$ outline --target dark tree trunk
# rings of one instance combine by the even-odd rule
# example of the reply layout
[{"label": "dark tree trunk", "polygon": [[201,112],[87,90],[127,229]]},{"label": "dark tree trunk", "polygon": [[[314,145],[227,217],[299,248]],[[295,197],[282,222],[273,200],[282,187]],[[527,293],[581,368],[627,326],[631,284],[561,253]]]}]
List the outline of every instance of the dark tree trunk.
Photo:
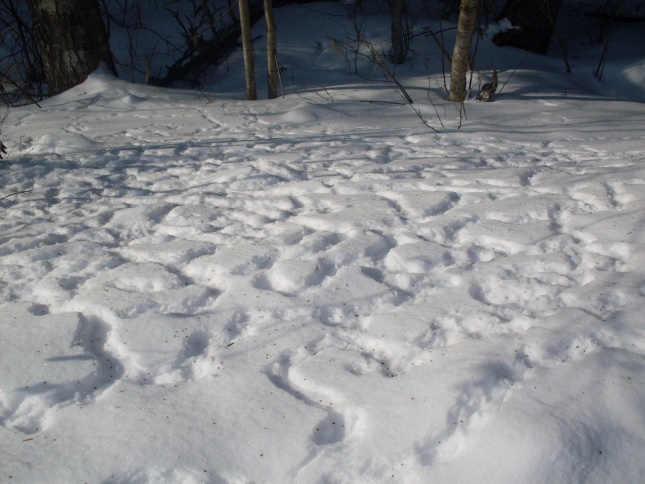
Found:
[{"label": "dark tree trunk", "polygon": [[278,86],[278,69],[276,41],[276,28],[273,13],[273,0],[264,0],[264,7],[267,32],[267,60],[268,82],[268,99],[273,99],[277,98]]},{"label": "dark tree trunk", "polygon": [[517,29],[501,32],[494,37],[493,41],[498,45],[515,47],[535,53],[543,54],[547,52],[550,40],[553,34],[561,0],[507,0],[500,14],[499,19],[507,18]]},{"label": "dark tree trunk", "polygon": [[451,70],[450,85],[450,101],[462,103],[466,96],[466,76],[470,61],[470,50],[472,43],[473,34],[475,30],[478,10],[478,0],[461,0],[456,41],[453,54]]},{"label": "dark tree trunk", "polygon": [[255,76],[254,53],[252,43],[251,29],[250,12],[249,4],[248,0],[239,0],[238,5],[239,7],[241,32],[243,48],[243,55],[245,72],[246,86],[246,94],[248,100],[257,100],[257,94]]},{"label": "dark tree trunk", "polygon": [[85,81],[88,75],[94,71],[102,60],[115,74],[116,71],[112,55],[109,48],[108,38],[97,0],[27,0],[39,45],[51,95],[57,94]]},{"label": "dark tree trunk", "polygon": [[394,64],[401,64],[404,62],[405,54],[405,48],[403,36],[403,18],[404,14],[405,0],[392,0],[391,25],[391,40],[392,44],[391,59]]},{"label": "dark tree trunk", "polygon": [[[205,41],[197,46],[192,44],[188,46],[187,51],[168,68],[167,74],[163,77],[150,77],[149,84],[165,87],[172,86],[177,82],[191,82],[190,78],[203,76],[205,66],[214,65],[219,63],[239,47],[239,40],[242,35],[241,30],[241,22],[234,16],[236,24],[231,24],[220,32],[218,36]],[[250,14],[250,24],[253,25],[263,17],[264,13],[263,2],[249,4]],[[281,0],[274,2],[276,5],[281,4]],[[200,86],[197,82],[194,86]]]}]

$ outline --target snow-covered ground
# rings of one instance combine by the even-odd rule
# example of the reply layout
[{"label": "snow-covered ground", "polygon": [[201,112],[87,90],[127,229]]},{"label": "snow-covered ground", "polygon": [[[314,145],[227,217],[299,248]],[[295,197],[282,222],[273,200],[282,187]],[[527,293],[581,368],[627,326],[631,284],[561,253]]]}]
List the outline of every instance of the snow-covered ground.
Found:
[{"label": "snow-covered ground", "polygon": [[[503,88],[494,103],[468,102],[461,130],[456,108],[446,101],[436,46],[430,37],[418,42],[412,61],[397,72],[434,132],[386,84],[348,75],[348,56],[334,44],[353,27],[339,4],[281,8],[277,13],[287,96],[275,101],[245,102],[234,95],[243,90],[237,68],[214,73],[211,93],[165,90],[130,84],[97,72],[84,84],[35,106],[12,109],[1,133],[12,154],[0,166],[0,456],[0,482],[97,483],[378,483],[645,482],[645,104],[645,54],[633,46],[642,26],[616,26],[632,48],[622,58],[614,51],[602,83],[592,77],[600,46],[571,49],[573,74],[565,74],[561,58],[534,56],[481,41],[478,55],[483,69],[498,68]],[[388,18],[370,18],[371,39],[388,38]],[[442,128],[428,99],[427,86],[443,122]],[[323,22],[319,10],[337,15]]]}]

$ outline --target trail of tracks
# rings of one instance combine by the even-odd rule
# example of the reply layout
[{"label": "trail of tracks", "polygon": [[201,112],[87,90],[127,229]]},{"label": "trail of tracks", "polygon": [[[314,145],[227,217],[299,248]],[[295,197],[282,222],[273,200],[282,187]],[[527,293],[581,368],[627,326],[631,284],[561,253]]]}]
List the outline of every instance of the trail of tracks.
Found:
[{"label": "trail of tracks", "polygon": [[[65,320],[66,354],[42,353],[11,363],[10,376],[3,385],[2,426],[32,435],[57,426],[57,410],[72,405],[97,405],[114,386],[170,387],[197,382],[216,387],[228,369],[237,370],[242,386],[259,378],[306,418],[307,426],[294,429],[305,453],[289,462],[290,478],[307,482],[322,476],[330,481],[388,476],[395,461],[405,465],[407,476],[427,476],[470,446],[487,421],[499,418],[506,402],[536,397],[537,389],[568,364],[578,369],[620,364],[606,351],[645,353],[641,333],[627,339],[623,325],[643,306],[642,233],[645,175],[641,153],[635,150],[618,157],[603,151],[594,137],[540,142],[477,135],[347,131],[308,136],[306,126],[281,133],[258,132],[257,117],[249,112],[235,134],[224,130],[225,122],[203,109],[196,113],[214,125],[208,139],[171,141],[174,128],[187,132],[186,120],[126,130],[129,146],[99,146],[76,133],[73,152],[62,155],[63,143],[50,140],[3,174],[3,190],[33,190],[15,200],[4,200],[0,245],[2,311],[34,330]],[[65,364],[74,370],[52,373],[38,365],[42,358],[53,368]],[[26,347],[8,338],[2,347]],[[34,335],[29,347],[46,345]]]}]

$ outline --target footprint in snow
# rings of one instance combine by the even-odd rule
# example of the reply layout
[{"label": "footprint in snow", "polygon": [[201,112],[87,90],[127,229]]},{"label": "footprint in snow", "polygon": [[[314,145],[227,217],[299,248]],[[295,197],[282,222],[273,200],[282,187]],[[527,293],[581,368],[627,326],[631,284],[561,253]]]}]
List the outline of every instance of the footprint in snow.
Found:
[{"label": "footprint in snow", "polygon": [[312,443],[318,446],[325,446],[344,443],[359,435],[365,423],[365,415],[361,409],[348,403],[341,391],[329,384],[316,381],[316,376],[323,366],[328,373],[330,369],[328,362],[329,354],[324,352],[333,346],[332,338],[324,337],[308,343],[306,347],[293,351],[286,351],[274,362],[265,367],[265,373],[275,386],[287,392],[305,404],[319,408],[325,412],[325,417],[312,429],[311,436]]},{"label": "footprint in snow", "polygon": [[[32,306],[26,303],[8,303],[3,306],[2,325],[15,324],[18,320],[23,327],[23,332],[2,331],[4,335],[0,342],[0,372],[2,376],[0,425],[28,434],[36,433],[48,428],[55,419],[55,410],[62,406],[73,404],[89,404],[121,377],[124,369],[120,361],[108,348],[108,328],[98,320],[86,318],[77,313],[50,314],[48,310],[41,305]],[[60,344],[61,337],[71,343],[63,353],[57,352],[65,346]],[[55,333],[50,330],[53,325],[57,328]]]}]

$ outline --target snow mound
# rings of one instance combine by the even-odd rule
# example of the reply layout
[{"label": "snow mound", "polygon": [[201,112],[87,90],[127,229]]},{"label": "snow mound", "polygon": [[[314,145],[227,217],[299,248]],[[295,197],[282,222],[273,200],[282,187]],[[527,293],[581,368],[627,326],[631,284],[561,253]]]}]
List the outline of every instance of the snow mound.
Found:
[{"label": "snow mound", "polygon": [[31,150],[33,154],[48,153],[54,153],[60,155],[64,155],[72,153],[77,153],[91,148],[97,144],[81,134],[71,133],[58,133],[56,134],[47,134],[43,136],[36,142]]}]

